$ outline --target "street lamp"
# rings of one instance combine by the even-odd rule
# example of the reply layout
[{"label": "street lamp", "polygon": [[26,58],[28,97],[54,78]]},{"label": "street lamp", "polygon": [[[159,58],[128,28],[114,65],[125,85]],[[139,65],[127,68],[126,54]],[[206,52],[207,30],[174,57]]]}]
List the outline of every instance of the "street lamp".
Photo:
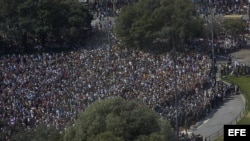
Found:
[{"label": "street lamp", "polygon": [[107,16],[108,14],[108,0],[105,0],[105,10]]},{"label": "street lamp", "polygon": [[211,41],[212,53],[212,77],[215,77],[215,60],[214,45],[214,36],[213,27],[214,11],[212,6],[213,6],[212,2],[213,1],[209,0],[210,8],[211,22],[211,39],[212,37]]},{"label": "street lamp", "polygon": [[175,132],[176,136],[176,140],[180,139],[179,138],[179,125],[178,121],[179,123],[178,116],[178,110],[179,106],[178,101],[177,84],[177,80],[176,65],[176,53],[175,40],[174,31],[171,32],[172,36],[171,34],[172,38],[173,52],[173,57],[174,61],[173,59],[174,71],[174,93],[175,97],[174,95],[175,99],[175,111],[176,115],[175,119],[176,118],[175,126],[176,134]]},{"label": "street lamp", "polygon": [[247,12],[248,16],[248,20],[250,20],[250,0],[248,0],[248,8]]},{"label": "street lamp", "polygon": [[[173,55],[173,57],[174,61],[173,59],[174,67],[174,86],[175,102],[175,106],[176,118],[175,116],[176,120],[175,126],[176,130],[176,140],[178,141],[179,139],[179,115],[178,117],[179,111],[178,112],[179,108],[179,102],[178,97],[179,97],[177,89],[177,77],[176,62],[177,62],[176,49],[175,41],[177,38],[177,37],[174,31],[172,29],[172,36],[171,34],[172,38],[173,52],[174,57]],[[182,25],[184,25],[188,24],[188,22],[186,22]],[[173,29],[176,30],[176,28]],[[177,45],[178,47],[178,42]]]},{"label": "street lamp", "polygon": [[[174,108],[175,106],[175,111],[176,115],[175,120],[176,118],[175,127],[175,137],[177,141],[179,140],[179,125],[178,121],[179,123],[178,116],[178,110],[179,106],[178,101],[177,84],[177,79],[176,64],[176,54],[175,39],[176,39],[174,35],[174,30],[177,28],[173,28],[170,32],[172,39],[171,38],[172,44],[172,46],[173,50],[171,52],[173,51],[173,59],[174,75],[174,92],[175,104]],[[166,41],[166,40],[161,38],[157,38],[152,42],[155,43],[159,42],[161,43],[165,43]]]},{"label": "street lamp", "polygon": [[112,10],[114,16],[116,11],[116,6],[117,0],[113,0],[111,1],[113,5],[113,12]]},{"label": "street lamp", "polygon": [[111,51],[111,46],[110,33],[110,27],[109,23],[110,25],[109,21],[109,17],[107,17],[106,22],[106,27],[105,25],[107,34],[108,41],[109,47],[108,45],[108,50],[107,55],[108,53],[107,57],[110,61],[111,57],[110,58]]}]

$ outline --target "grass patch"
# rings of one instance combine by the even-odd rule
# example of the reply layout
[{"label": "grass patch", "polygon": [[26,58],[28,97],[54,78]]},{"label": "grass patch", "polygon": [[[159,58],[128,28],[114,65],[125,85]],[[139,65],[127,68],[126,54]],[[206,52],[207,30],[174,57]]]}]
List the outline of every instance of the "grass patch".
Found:
[{"label": "grass patch", "polygon": [[219,137],[213,141],[224,141],[224,137],[222,136]]}]

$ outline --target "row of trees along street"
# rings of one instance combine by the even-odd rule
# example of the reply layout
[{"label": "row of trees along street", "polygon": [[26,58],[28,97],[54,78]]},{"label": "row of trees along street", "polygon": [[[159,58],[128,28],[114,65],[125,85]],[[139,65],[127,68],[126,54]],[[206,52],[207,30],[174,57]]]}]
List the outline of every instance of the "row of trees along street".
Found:
[{"label": "row of trees along street", "polygon": [[[19,50],[31,50],[36,47],[40,48],[59,47],[73,47],[84,44],[86,39],[90,37],[91,25],[93,17],[83,4],[79,4],[78,0],[0,0],[0,43],[1,48],[0,52],[11,52]],[[169,50],[172,46],[173,36],[176,43],[176,47],[180,47],[184,44],[188,45],[193,39],[201,37],[210,37],[210,26],[204,26],[206,21],[205,21],[196,13],[194,4],[187,0],[184,1],[180,0],[171,1],[171,0],[146,0],[123,6],[122,11],[116,21],[115,33],[122,42],[124,47],[145,49],[163,51]],[[236,24],[230,20],[226,20],[232,24],[226,24],[225,28],[230,35],[237,36],[242,30],[243,24]],[[214,21],[214,29],[215,39],[221,30],[223,25],[216,21]]]},{"label": "row of trees along street", "polygon": [[83,4],[79,4],[78,0],[0,0],[0,37],[1,47],[2,51],[6,51],[21,50],[22,48],[26,50],[31,50],[35,47],[41,47],[43,48],[57,46],[61,47],[64,46],[73,46],[83,44],[88,36],[91,30],[91,21],[93,18],[89,11],[85,8]]}]

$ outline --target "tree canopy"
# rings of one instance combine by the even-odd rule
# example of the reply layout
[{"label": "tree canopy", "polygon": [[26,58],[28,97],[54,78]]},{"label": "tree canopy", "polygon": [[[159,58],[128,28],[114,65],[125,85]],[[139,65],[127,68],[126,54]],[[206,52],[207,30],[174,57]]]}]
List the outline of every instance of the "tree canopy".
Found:
[{"label": "tree canopy", "polygon": [[187,43],[193,39],[202,35],[203,31],[203,22],[200,17],[196,14],[194,6],[191,0],[143,0],[133,5],[129,5],[122,8],[120,15],[116,22],[116,32],[123,44],[127,47],[143,49],[150,49],[154,50],[157,48],[156,43],[164,44],[164,49],[167,50],[172,47],[172,42],[174,38],[177,46]]},{"label": "tree canopy", "polygon": [[147,107],[141,105],[134,101],[128,102],[121,98],[114,98],[101,101],[97,101],[88,107],[84,112],[80,114],[74,126],[67,129],[64,137],[64,141],[126,141],[169,141],[174,140],[174,134],[168,122],[162,118],[155,112]]},{"label": "tree canopy", "polygon": [[243,33],[245,29],[246,25],[245,27],[246,24],[244,20],[240,19],[225,19],[223,22],[223,26],[225,30],[225,32],[232,36],[234,38],[236,38],[238,35]]},{"label": "tree canopy", "polygon": [[92,16],[86,8],[76,0],[0,0],[0,36],[2,36],[3,40],[7,42],[10,47],[33,47],[39,45],[46,47],[51,46],[52,42],[61,45],[61,46],[66,43],[73,45],[79,44],[79,42],[82,42],[88,33],[91,29],[91,21],[93,18]]},{"label": "tree canopy", "polygon": [[19,125],[20,126],[13,126],[11,129],[11,134],[10,136],[9,132],[1,132],[0,135],[0,140],[18,141],[62,141],[63,134],[57,129],[53,126],[48,127],[44,125],[40,124],[35,128],[28,129],[23,127]]}]

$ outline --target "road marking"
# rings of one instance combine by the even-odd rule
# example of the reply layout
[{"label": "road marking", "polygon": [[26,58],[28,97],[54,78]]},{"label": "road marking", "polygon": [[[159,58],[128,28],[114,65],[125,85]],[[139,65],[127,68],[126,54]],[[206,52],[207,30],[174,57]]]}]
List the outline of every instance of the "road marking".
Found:
[{"label": "road marking", "polygon": [[200,126],[197,127],[197,129],[198,129],[208,122],[210,120],[208,119],[204,121],[203,122]]}]

